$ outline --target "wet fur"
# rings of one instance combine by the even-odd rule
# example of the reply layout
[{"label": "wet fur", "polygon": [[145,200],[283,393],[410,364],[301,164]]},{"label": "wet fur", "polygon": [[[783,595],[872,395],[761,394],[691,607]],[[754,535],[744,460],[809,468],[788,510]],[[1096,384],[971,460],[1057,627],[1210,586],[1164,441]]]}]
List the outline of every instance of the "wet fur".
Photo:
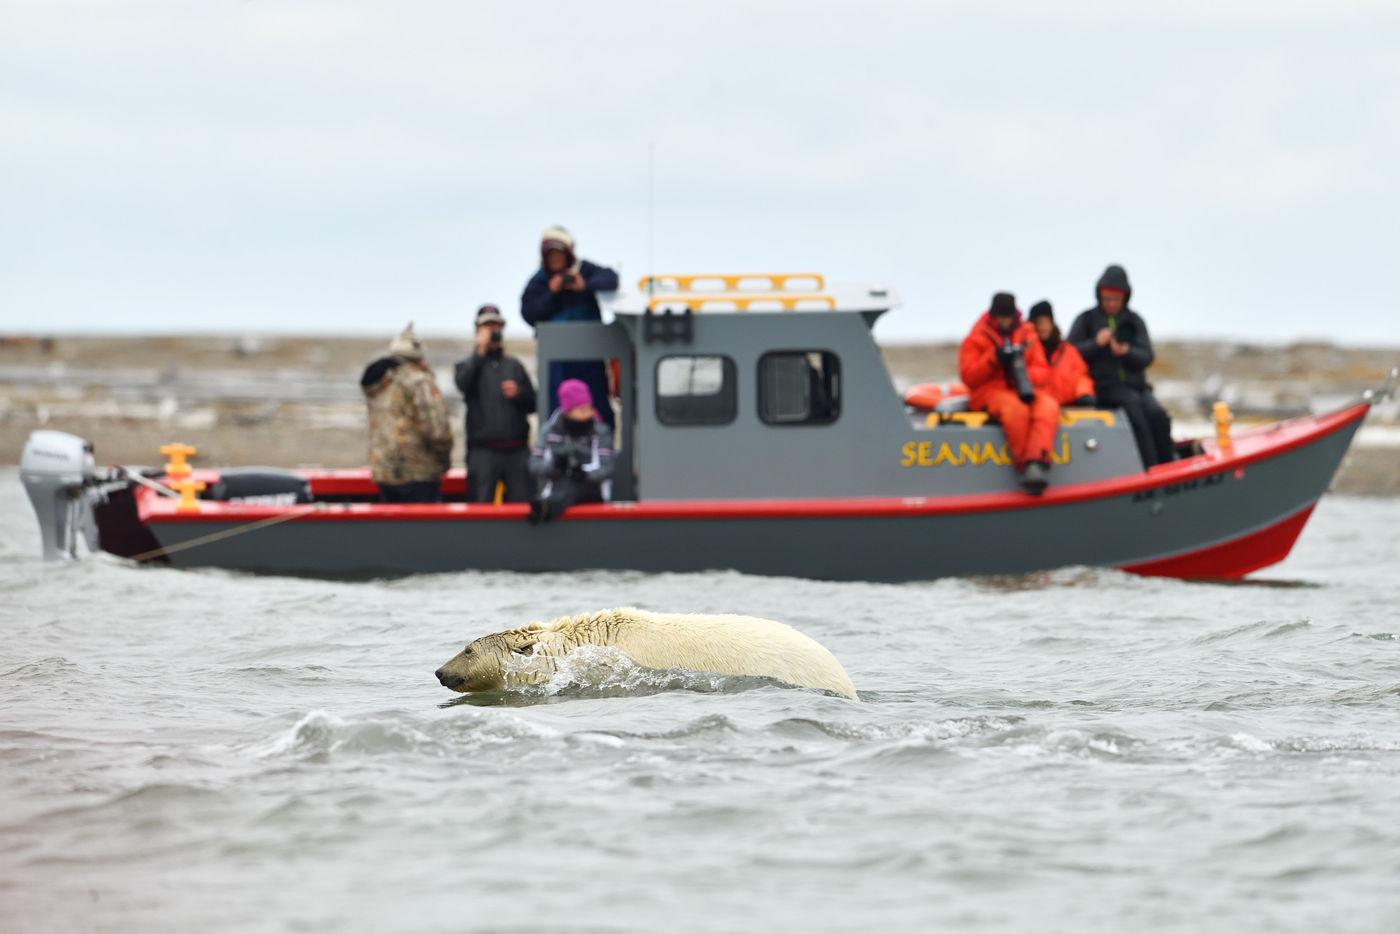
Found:
[{"label": "wet fur", "polygon": [[643,667],[662,670],[679,668],[723,674],[768,677],[798,686],[833,692],[856,700],[855,688],[837,659],[822,645],[784,623],[749,616],[653,613],[635,608],[620,608],[538,623],[477,638],[436,672],[443,685],[463,693],[546,682],[556,672],[559,660],[581,645],[615,646]]}]

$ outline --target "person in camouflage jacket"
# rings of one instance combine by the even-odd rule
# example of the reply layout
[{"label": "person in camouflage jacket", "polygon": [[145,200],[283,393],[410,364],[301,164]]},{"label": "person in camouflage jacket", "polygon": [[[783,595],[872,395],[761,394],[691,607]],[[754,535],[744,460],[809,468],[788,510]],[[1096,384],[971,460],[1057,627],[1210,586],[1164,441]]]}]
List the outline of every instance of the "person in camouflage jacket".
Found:
[{"label": "person in camouflage jacket", "polygon": [[441,502],[441,476],[449,467],[452,444],[452,436],[445,405],[432,374],[424,360],[423,345],[410,324],[389,346],[389,355],[376,360],[365,369],[360,382],[367,402],[369,427],[369,463],[372,479],[379,485],[384,502]]}]

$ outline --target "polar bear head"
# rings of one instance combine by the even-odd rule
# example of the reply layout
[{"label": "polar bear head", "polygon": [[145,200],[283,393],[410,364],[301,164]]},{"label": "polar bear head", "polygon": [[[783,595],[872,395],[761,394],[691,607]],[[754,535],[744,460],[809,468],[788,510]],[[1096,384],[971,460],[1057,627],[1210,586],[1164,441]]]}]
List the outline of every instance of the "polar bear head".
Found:
[{"label": "polar bear head", "polygon": [[541,683],[548,680],[557,667],[551,651],[554,633],[537,622],[524,627],[478,637],[434,673],[443,686],[462,693],[502,689],[506,687]]}]

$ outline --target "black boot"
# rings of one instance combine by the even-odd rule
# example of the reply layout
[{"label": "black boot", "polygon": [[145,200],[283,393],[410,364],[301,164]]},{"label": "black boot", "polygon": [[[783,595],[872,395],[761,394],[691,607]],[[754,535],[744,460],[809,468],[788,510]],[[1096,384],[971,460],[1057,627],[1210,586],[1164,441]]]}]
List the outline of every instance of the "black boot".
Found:
[{"label": "black boot", "polygon": [[1036,461],[1028,462],[1020,473],[1020,482],[1023,487],[1030,495],[1039,496],[1048,484],[1048,467]]},{"label": "black boot", "polygon": [[530,502],[530,508],[528,520],[531,525],[536,525],[550,521],[549,504],[547,499],[535,499]]}]

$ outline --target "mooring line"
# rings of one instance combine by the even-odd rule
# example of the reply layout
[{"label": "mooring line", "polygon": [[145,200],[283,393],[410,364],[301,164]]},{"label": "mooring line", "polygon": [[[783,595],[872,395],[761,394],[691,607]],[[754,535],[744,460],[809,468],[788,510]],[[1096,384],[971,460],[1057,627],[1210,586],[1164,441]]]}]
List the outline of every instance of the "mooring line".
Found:
[{"label": "mooring line", "polygon": [[223,530],[169,546],[164,546],[130,557],[135,561],[143,561],[171,554],[295,519],[325,508],[326,503],[311,503],[281,515],[275,516]]}]

